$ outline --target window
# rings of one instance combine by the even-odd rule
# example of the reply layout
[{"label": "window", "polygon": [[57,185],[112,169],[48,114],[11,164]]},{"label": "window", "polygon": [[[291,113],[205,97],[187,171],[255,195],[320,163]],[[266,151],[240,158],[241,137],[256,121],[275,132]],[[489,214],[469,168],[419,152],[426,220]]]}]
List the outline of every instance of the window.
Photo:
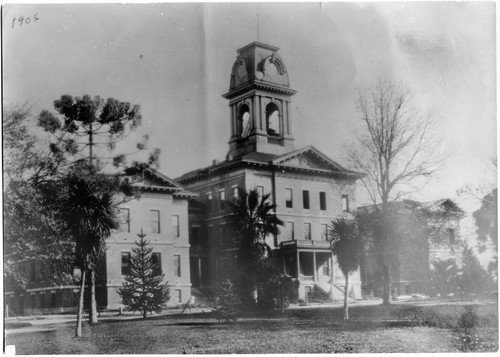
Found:
[{"label": "window", "polygon": [[349,203],[348,196],[347,194],[343,194],[342,197],[342,210],[346,212],[350,211],[349,210]]},{"label": "window", "polygon": [[324,192],[319,192],[320,208],[320,210],[324,210],[323,211],[327,209],[326,206],[326,193]]},{"label": "window", "polygon": [[157,210],[150,210],[150,217],[151,229],[151,233],[154,233],[159,234],[160,232],[160,212]]},{"label": "window", "polygon": [[51,300],[50,307],[56,307],[56,293],[55,291],[51,291],[51,298],[50,298]]},{"label": "window", "polygon": [[161,262],[161,253],[152,253],[152,257],[151,255],[153,266],[153,273],[155,276],[159,276],[162,275]]},{"label": "window", "polygon": [[127,208],[120,208],[119,219],[119,226],[118,230],[121,232],[130,232],[130,210]]},{"label": "window", "polygon": [[233,194],[233,201],[235,204],[239,196],[239,191],[237,190],[239,190],[237,186],[232,188]]},{"label": "window", "polygon": [[182,294],[180,289],[175,289],[175,300],[177,303],[181,303],[182,301]]},{"label": "window", "polygon": [[286,239],[289,240],[294,240],[294,222],[288,221],[285,223],[286,233]]},{"label": "window", "polygon": [[328,228],[327,224],[321,224],[321,240],[326,241],[327,239],[328,232]]},{"label": "window", "polygon": [[181,277],[181,256],[179,255],[174,255],[174,276],[177,277]]},{"label": "window", "polygon": [[262,186],[256,186],[258,192],[260,197],[258,198],[262,198],[264,194],[264,187]]},{"label": "window", "polygon": [[122,252],[121,255],[121,273],[122,275],[126,275],[130,273],[130,263],[131,253],[129,252]]},{"label": "window", "polygon": [[179,216],[177,215],[172,215],[172,233],[174,237],[178,237],[180,236],[179,223]]},{"label": "window", "polygon": [[208,192],[206,195],[207,199],[209,203],[212,201],[212,192]]},{"label": "window", "polygon": [[285,189],[285,204],[286,208],[292,208],[293,206],[293,200],[292,193],[292,189]]},{"label": "window", "polygon": [[219,193],[219,206],[220,210],[225,210],[225,190],[220,190]]},{"label": "window", "polygon": [[310,208],[309,195],[309,191],[307,190],[303,190],[303,207],[304,209],[308,209]]},{"label": "window", "polygon": [[455,230],[453,228],[449,228],[448,231],[449,239],[449,243],[451,244],[455,244]]},{"label": "window", "polygon": [[31,269],[30,274],[31,283],[32,282],[36,282],[36,264],[33,260],[30,264]]},{"label": "window", "polygon": [[311,240],[311,224],[309,223],[305,223],[304,226],[304,239],[307,240]]}]

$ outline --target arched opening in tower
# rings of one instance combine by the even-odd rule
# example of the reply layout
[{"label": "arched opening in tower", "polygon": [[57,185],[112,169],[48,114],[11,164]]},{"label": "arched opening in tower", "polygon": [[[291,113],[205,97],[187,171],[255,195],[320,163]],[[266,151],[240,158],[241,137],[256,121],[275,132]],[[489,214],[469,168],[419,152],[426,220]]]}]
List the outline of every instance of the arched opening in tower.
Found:
[{"label": "arched opening in tower", "polygon": [[273,103],[270,103],[266,108],[266,116],[267,134],[270,136],[280,136],[280,114],[279,109],[277,105]]}]

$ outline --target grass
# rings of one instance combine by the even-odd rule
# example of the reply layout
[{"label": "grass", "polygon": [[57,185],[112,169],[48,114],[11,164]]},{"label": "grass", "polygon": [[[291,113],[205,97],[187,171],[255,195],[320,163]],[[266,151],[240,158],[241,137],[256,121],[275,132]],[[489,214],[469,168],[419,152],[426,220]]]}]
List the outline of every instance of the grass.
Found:
[{"label": "grass", "polygon": [[[350,308],[352,321],[343,323],[340,309],[316,309],[288,310],[284,317],[277,313],[264,316],[246,316],[232,323],[217,322],[207,314],[174,316],[161,316],[148,319],[103,321],[94,326],[84,325],[84,338],[75,339],[73,325],[46,332],[7,335],[6,343],[16,345],[17,354],[129,354],[186,353],[190,354],[271,353],[328,353],[425,352],[496,351],[498,346],[496,318],[497,305],[481,306],[474,309],[478,317],[473,328],[465,329],[459,325],[465,310],[462,306],[425,307],[411,312],[418,316],[410,319],[401,311],[404,307],[395,305],[387,308],[382,306],[363,306]],[[424,324],[425,317],[432,317],[432,323]],[[396,323],[414,321],[414,325]],[[421,319],[418,313],[424,313]]]}]

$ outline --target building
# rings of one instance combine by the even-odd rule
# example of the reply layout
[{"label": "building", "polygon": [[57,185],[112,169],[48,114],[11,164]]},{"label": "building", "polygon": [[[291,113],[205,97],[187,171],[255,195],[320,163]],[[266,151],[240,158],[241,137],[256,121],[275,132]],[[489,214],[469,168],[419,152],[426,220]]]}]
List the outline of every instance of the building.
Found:
[{"label": "building", "polygon": [[[446,198],[432,202],[424,203],[408,200],[393,202],[389,205],[389,213],[398,238],[394,247],[397,253],[390,270],[392,281],[392,297],[417,293],[430,295],[435,294],[432,279],[433,261],[453,259],[459,268],[461,264],[461,247],[462,241],[460,233],[460,221],[466,214],[454,202]],[[364,291],[370,295],[381,296],[383,288],[382,273],[374,255],[370,255],[362,265],[362,278]],[[374,214],[376,206],[367,206],[358,208],[359,215]]]},{"label": "building", "polygon": [[[260,193],[271,193],[272,201],[277,206],[276,213],[285,224],[278,236],[269,238],[268,244],[278,252],[284,272],[295,277],[301,282],[297,292],[297,298],[305,298],[316,291],[336,299],[342,299],[345,281],[326,240],[327,225],[334,219],[343,216],[349,217],[351,211],[356,208],[355,191],[356,180],[361,177],[360,173],[346,169],[312,146],[295,150],[291,112],[291,97],[297,92],[290,87],[289,75],[284,62],[278,54],[279,48],[258,42],[253,42],[237,51],[237,58],[231,70],[229,91],[222,96],[229,101],[231,135],[226,160],[222,162],[214,161],[211,166],[189,172],[175,180],[189,190],[198,193],[199,197],[190,205],[191,269],[193,286],[200,288],[212,287],[229,276],[236,267],[236,238],[229,223],[231,210],[227,203],[237,197],[239,188],[247,191],[253,188],[259,189]],[[352,279],[355,297],[361,297],[359,273],[354,273]]]},{"label": "building", "polygon": [[127,271],[132,251],[139,239],[137,235],[142,231],[146,235],[145,239],[150,243],[149,247],[153,248],[152,257],[159,267],[158,272],[165,274],[165,281],[169,284],[171,297],[167,306],[176,306],[187,303],[191,296],[189,253],[188,209],[188,200],[198,195],[187,191],[177,183],[155,170],[147,168],[137,175],[122,177],[141,189],[140,198],[129,201],[120,205],[120,228],[106,242],[106,255],[101,276],[105,276],[106,280],[100,282],[97,288],[98,296],[98,305],[110,309],[119,309],[121,300],[116,290],[121,287],[123,277]]},{"label": "building", "polygon": [[[197,195],[184,190],[180,185],[153,169],[147,168],[134,175],[122,175],[120,179],[127,180],[134,186],[139,188],[141,194],[139,198],[127,200],[120,207],[120,227],[106,241],[106,254],[97,271],[96,298],[99,309],[118,309],[121,305],[117,289],[122,286],[123,277],[127,270],[132,250],[139,239],[137,234],[143,231],[153,250],[153,258],[159,266],[158,273],[164,273],[170,287],[171,298],[167,306],[176,306],[187,303],[191,296],[188,226],[188,200]],[[14,281],[7,281],[5,287],[6,303],[13,314],[18,315],[75,311],[78,302],[80,286],[63,284],[56,286],[45,279],[47,267],[41,261],[21,265],[27,280],[25,289],[16,288]]]}]

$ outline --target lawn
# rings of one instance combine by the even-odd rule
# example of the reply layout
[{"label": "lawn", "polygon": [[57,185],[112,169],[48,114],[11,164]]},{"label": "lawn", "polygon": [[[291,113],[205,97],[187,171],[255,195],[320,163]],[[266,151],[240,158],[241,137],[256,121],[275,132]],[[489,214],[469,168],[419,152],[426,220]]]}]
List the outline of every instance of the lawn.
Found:
[{"label": "lawn", "polygon": [[[161,316],[148,319],[103,321],[94,326],[84,326],[84,338],[74,339],[74,328],[69,326],[48,332],[8,335],[6,343],[16,345],[16,354],[132,354],[145,353],[149,354],[164,353],[212,354],[249,353],[313,353],[354,352],[358,353],[393,352],[457,352],[463,350],[487,351],[492,352],[498,349],[497,326],[493,319],[497,316],[496,307],[479,307],[476,327],[471,330],[450,327],[424,326],[419,319],[401,314],[401,306],[385,309],[378,306],[351,308],[352,321],[344,324],[337,309],[288,310],[284,318],[278,314],[269,314],[265,316],[248,316],[229,323],[216,321],[207,315]],[[440,308],[446,312],[446,324],[450,321],[450,316],[465,308],[457,306]],[[424,308],[427,313],[435,308]]]}]

